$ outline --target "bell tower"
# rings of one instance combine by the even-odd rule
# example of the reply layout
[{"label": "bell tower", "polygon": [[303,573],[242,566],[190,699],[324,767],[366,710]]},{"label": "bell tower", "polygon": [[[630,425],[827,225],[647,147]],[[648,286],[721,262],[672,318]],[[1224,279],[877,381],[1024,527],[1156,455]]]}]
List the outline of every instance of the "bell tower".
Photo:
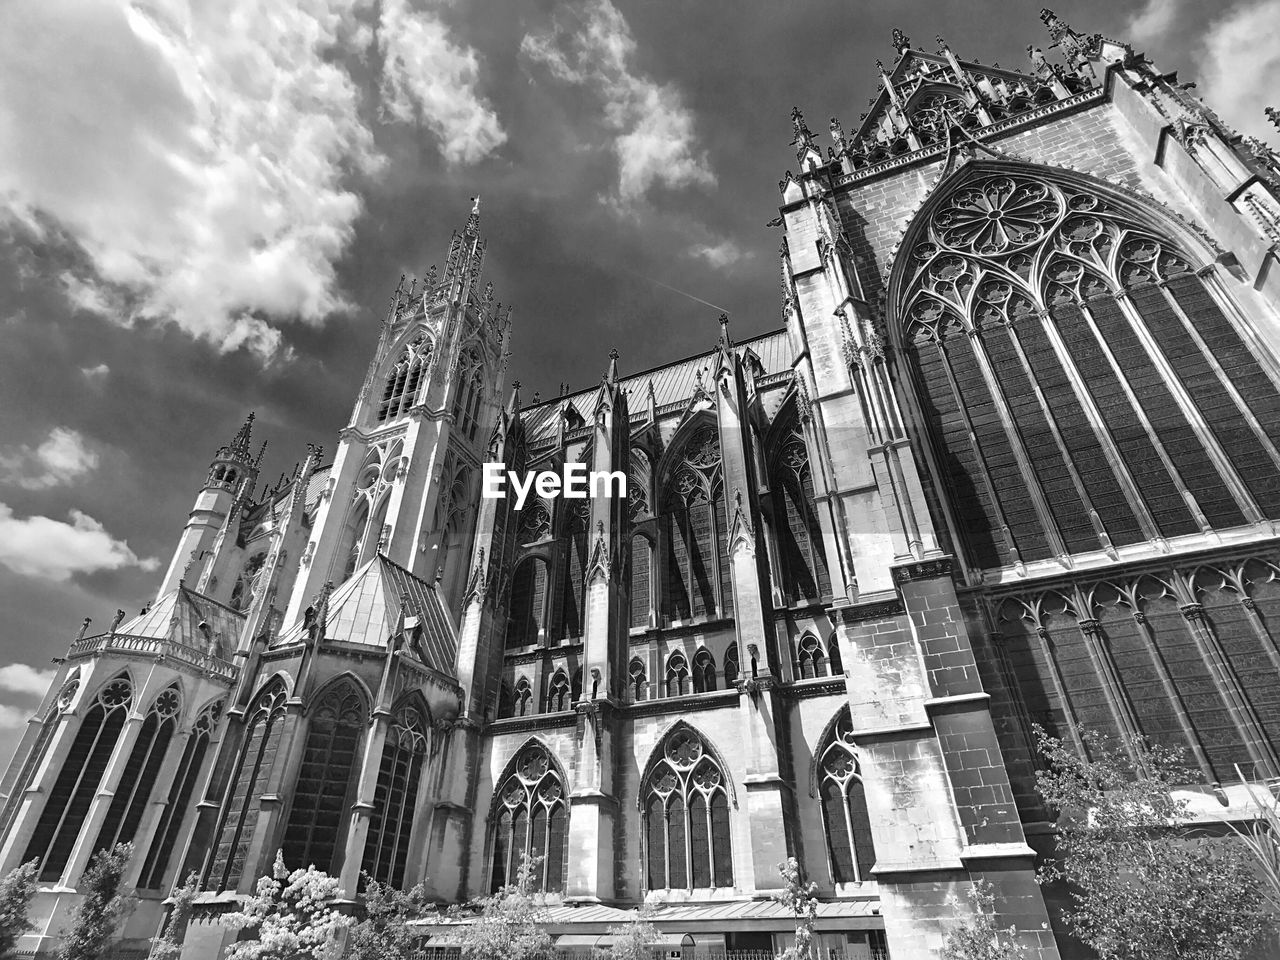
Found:
[{"label": "bell tower", "polygon": [[500,405],[499,386],[504,380],[510,325],[510,308],[494,301],[493,284],[481,280],[486,243],[481,234],[478,196],[461,233],[454,231],[443,270],[431,265],[423,281],[400,279],[382,324],[378,344],[347,426],[339,433],[339,447],[284,620],[291,624],[327,581],[339,584],[380,553],[429,582],[439,583],[451,611],[458,612],[475,528],[481,464]]}]

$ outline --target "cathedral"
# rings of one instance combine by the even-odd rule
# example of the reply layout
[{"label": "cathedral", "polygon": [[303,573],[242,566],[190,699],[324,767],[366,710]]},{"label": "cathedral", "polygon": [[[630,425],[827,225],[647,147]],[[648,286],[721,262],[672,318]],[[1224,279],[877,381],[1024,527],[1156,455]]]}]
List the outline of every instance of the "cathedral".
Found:
[{"label": "cathedral", "polygon": [[[1236,132],[1129,44],[1079,32],[1046,9],[1047,41],[1018,70],[962,59],[942,41],[928,51],[899,33],[854,131],[833,119],[824,143],[793,113],[795,164],[780,181],[781,327],[738,342],[725,318],[707,352],[634,374],[616,354],[601,358],[598,386],[530,404],[506,384],[508,346],[525,332],[483,278],[485,243],[477,201],[440,269],[397,289],[333,456],[311,447],[294,475],[264,486],[250,420],[215,454],[154,599],[142,613],[75,636],[0,785],[0,873],[36,860],[40,885],[21,955],[51,955],[93,853],[123,840],[135,845],[125,884],[138,903],[121,928],[121,956],[145,956],[172,890],[194,872],[201,888],[184,940],[183,960],[215,960],[242,934],[224,921],[281,851],[289,868],[313,865],[339,879],[343,909],[356,910],[366,877],[455,904],[499,889],[531,854],[558,949],[607,947],[610,927],[648,901],[667,957],[781,950],[795,934],[792,914],[772,899],[789,856],[818,887],[816,942],[823,960],[932,959],[980,880],[1035,960],[1085,956],[1061,926],[1062,891],[1035,883],[1036,864],[1054,855],[1051,820],[1035,790],[1034,725],[1084,751],[1087,732],[1181,748],[1195,773],[1184,795],[1206,823],[1242,816],[1246,779],[1276,782],[1280,761],[1280,156]],[[521,476],[575,465],[626,476],[625,497],[483,497],[484,464]],[[424,943],[449,944],[457,919],[422,924]]]}]

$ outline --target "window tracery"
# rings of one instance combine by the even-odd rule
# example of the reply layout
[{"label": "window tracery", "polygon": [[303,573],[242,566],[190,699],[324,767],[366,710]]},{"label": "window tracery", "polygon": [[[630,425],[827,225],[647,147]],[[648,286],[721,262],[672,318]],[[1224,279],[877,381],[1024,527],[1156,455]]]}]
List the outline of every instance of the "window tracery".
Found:
[{"label": "window tracery", "polygon": [[428,745],[426,720],[422,710],[414,705],[404,705],[398,711],[385,739],[362,865],[363,872],[376,882],[402,888],[419,788]]},{"label": "window tracery", "polygon": [[779,446],[774,465],[776,509],[783,520],[778,529],[784,595],[793,603],[816,600],[831,595],[832,590],[823,543],[823,537],[815,506],[815,495],[807,448],[800,429],[794,428]]},{"label": "window tracery", "polygon": [[541,632],[543,619],[545,614],[548,579],[546,562],[537,556],[521,561],[511,579],[510,596],[506,641],[507,648],[518,648],[537,643]]},{"label": "window tracery", "polygon": [[721,471],[721,454],[718,430],[713,424],[698,429],[683,447],[681,460],[671,469],[664,496],[664,511],[666,548],[664,612],[669,619],[684,621],[732,613],[732,593],[727,545],[727,521]]},{"label": "window tracery", "polygon": [[419,335],[406,346],[387,374],[382,398],[378,406],[377,419],[379,423],[396,419],[408,411],[414,403],[424,375],[430,363],[433,349],[433,342],[424,335]]},{"label": "window tracery", "polygon": [[723,672],[726,688],[731,688],[736,686],[740,672],[739,654],[736,640],[731,642],[725,654],[723,666]]},{"label": "window tracery", "polygon": [[816,637],[807,633],[800,640],[797,650],[798,675],[802,679],[810,679],[827,676],[826,660],[821,645]]},{"label": "window tracery", "polygon": [[562,670],[557,670],[551,679],[548,690],[548,712],[562,712],[571,709],[572,703],[570,696],[570,685],[568,675]]},{"label": "window tracery", "polygon": [[713,692],[716,688],[716,664],[713,656],[706,648],[702,648],[694,656],[692,679],[694,693]]},{"label": "window tracery", "polygon": [[683,653],[676,651],[671,654],[667,660],[665,682],[667,697],[682,696],[690,691],[690,675],[687,662]]},{"label": "window tracery", "polygon": [[820,793],[829,854],[836,883],[859,882],[870,878],[870,871],[876,862],[856,745],[853,739],[849,711],[845,707],[819,752]]},{"label": "window tracery", "polygon": [[104,684],[85,714],[67,757],[49,794],[23,858],[24,863],[35,859],[39,865],[39,880],[46,882],[58,880],[66,865],[121,731],[134,695],[132,683],[126,675],[121,675]]},{"label": "window tracery", "polygon": [[652,597],[652,546],[648,538],[640,534],[634,534],[630,540],[630,566],[631,578],[630,601],[630,628],[641,629],[649,627],[651,623]]},{"label": "window tracery", "polygon": [[1280,515],[1280,391],[1179,245],[1129,207],[1095,189],[1020,172],[980,174],[939,203],[920,238],[904,254],[902,311],[926,419],[940,455],[939,466],[975,566],[1013,565],[1116,547],[1144,540],[1204,532]]},{"label": "window tracery", "polygon": [[647,699],[647,689],[648,685],[645,666],[642,660],[637,657],[630,661],[628,672],[629,682],[633,702],[639,702]]},{"label": "window tracery", "polygon": [[585,624],[585,577],[588,560],[588,535],[591,508],[589,500],[576,501],[566,501],[563,524],[563,552],[560,639],[574,640],[581,637]]},{"label": "window tracery", "polygon": [[660,757],[647,775],[643,806],[648,888],[652,890],[732,887],[733,876],[728,799],[725,786],[725,776],[700,736],[687,726],[680,726],[666,738]]},{"label": "window tracery", "polygon": [[515,880],[523,856],[542,857],[539,873],[535,878],[535,888],[550,893],[560,892],[563,888],[565,850],[568,808],[564,785],[545,748],[535,743],[524,747],[512,771],[499,786],[495,793],[494,837],[492,851],[491,892]]}]

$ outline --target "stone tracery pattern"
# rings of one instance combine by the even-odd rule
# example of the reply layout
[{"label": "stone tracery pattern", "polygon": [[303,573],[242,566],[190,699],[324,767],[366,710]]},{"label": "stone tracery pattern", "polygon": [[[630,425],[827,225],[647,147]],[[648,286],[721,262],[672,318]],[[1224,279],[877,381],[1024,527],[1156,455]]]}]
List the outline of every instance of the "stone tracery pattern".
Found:
[{"label": "stone tracery pattern", "polygon": [[498,811],[493,818],[494,832],[490,889],[495,891],[505,884],[515,883],[523,855],[542,858],[534,878],[534,888],[550,893],[560,892],[563,888],[566,828],[568,820],[568,803],[564,784],[546,749],[539,744],[533,743],[523,748],[512,770],[494,793]]},{"label": "stone tracery pattern", "polygon": [[1189,257],[1131,204],[1114,201],[1097,190],[1019,171],[976,176],[939,202],[924,232],[904,254],[901,314],[918,374],[924,409],[974,566],[1025,569],[1025,564],[1092,552],[1114,555],[1122,545],[1206,532],[1280,516],[1280,390],[1250,351],[1230,314],[1232,306],[1194,273]]},{"label": "stone tracery pattern", "polygon": [[649,890],[732,887],[733,877],[728,798],[725,786],[725,776],[700,736],[683,724],[671,732],[662,745],[660,758],[648,773],[642,797],[648,871],[647,878]]}]

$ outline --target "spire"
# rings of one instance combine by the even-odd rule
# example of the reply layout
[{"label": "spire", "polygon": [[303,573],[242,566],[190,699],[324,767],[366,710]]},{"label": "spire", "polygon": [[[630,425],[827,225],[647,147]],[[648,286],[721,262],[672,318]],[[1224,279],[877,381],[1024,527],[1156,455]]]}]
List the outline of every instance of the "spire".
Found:
[{"label": "spire", "polygon": [[480,217],[480,196],[471,197],[472,204],[472,208],[466,224],[464,232],[467,237],[476,237],[479,235]]},{"label": "spire", "polygon": [[252,428],[256,413],[250,412],[246,419],[226,450],[231,457],[246,463],[250,461],[250,448]]},{"label": "spire", "polygon": [[615,385],[618,381],[618,366],[619,352],[616,348],[612,348],[609,354],[610,362],[604,378],[605,382],[610,385]]},{"label": "spire", "polygon": [[722,312],[718,319],[719,324],[721,329],[721,333],[719,342],[722,347],[732,347],[733,343],[729,331],[729,318],[728,314]]}]

